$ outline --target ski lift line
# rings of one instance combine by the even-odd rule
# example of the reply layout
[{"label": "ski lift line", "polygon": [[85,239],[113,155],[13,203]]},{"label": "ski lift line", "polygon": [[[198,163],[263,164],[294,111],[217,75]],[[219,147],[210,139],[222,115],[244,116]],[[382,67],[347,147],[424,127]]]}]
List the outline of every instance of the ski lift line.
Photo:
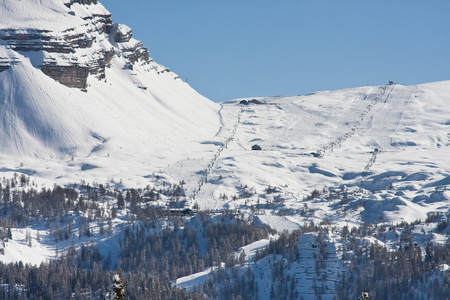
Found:
[{"label": "ski lift line", "polygon": [[[380,151],[377,147],[372,153],[372,155],[369,161],[366,165],[364,169],[364,173],[362,182],[361,183],[361,189],[363,184],[363,183],[367,181],[368,172],[373,165],[375,164],[377,156],[379,153]],[[416,91],[417,90],[417,86],[413,86],[415,87],[413,88],[408,96],[408,101],[410,101],[412,96]],[[385,100],[385,104],[386,103],[388,99],[394,88],[393,86],[390,91]]]},{"label": "ski lift line", "polygon": [[363,185],[363,183],[367,181],[368,172],[372,166],[373,166],[376,161],[377,156],[380,151],[380,150],[376,148],[372,153],[372,155],[369,161],[366,165],[364,169],[363,178],[361,182],[361,189]]},{"label": "ski lift line", "polygon": [[[381,86],[381,92],[375,95],[373,102],[368,104],[364,111],[360,114],[358,118],[361,121],[357,121],[357,126],[352,128],[336,140],[329,143],[325,146],[315,152],[320,156],[324,156],[326,151],[330,150],[332,153],[336,145],[340,147],[342,143],[353,136],[358,130],[360,126],[362,121],[364,121],[365,116],[371,111],[375,104],[379,102],[383,97],[386,93],[387,86]],[[385,99],[386,103],[393,89],[393,86]],[[368,98],[368,94],[365,94],[364,99]]]},{"label": "ski lift line", "polygon": [[[190,199],[191,201],[195,201],[196,195],[200,192],[203,185],[208,182],[208,173],[211,173],[215,166],[219,157],[224,150],[227,149],[229,143],[233,141],[238,127],[241,123],[241,116],[243,112],[243,109],[241,108],[238,113],[237,116],[236,121],[233,127],[233,129],[230,137],[226,139],[224,143],[217,151],[206,167],[204,171],[204,175],[200,178],[198,182],[197,187],[192,193]],[[219,129],[219,131],[216,135],[221,131],[221,129]],[[223,122],[222,125],[223,127]]]}]

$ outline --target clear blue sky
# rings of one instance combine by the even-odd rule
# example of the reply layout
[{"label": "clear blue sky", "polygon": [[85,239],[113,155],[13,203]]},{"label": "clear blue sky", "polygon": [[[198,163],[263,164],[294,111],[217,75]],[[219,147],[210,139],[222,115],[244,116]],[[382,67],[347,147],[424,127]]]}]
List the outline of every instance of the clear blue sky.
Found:
[{"label": "clear blue sky", "polygon": [[411,85],[435,81],[450,80],[450,0],[303,0],[154,0],[99,0],[112,14],[114,22],[125,24],[133,29],[133,37],[142,41],[155,61],[171,69],[200,93],[216,102],[243,97],[287,95],[296,95],[325,90],[333,90],[368,85],[381,85],[391,81],[405,85]]}]

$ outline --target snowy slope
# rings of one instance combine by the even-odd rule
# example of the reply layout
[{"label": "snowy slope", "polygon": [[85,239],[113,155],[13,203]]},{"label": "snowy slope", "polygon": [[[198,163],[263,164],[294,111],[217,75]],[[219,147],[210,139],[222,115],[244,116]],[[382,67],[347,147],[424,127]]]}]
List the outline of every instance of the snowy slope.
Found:
[{"label": "snowy slope", "polygon": [[[432,201],[431,195],[437,188],[443,201],[448,201],[448,196],[444,189],[449,183],[449,109],[446,104],[450,90],[450,81],[408,87],[397,85],[377,87],[365,87],[332,92],[321,92],[313,95],[284,98],[260,98],[261,104],[240,105],[238,100],[223,104],[220,112],[224,125],[218,135],[233,140],[220,153],[208,173],[209,182],[203,185],[197,196],[200,207],[217,208],[223,207],[238,208],[256,204],[259,197],[261,204],[283,202],[271,214],[282,208],[292,208],[296,211],[302,207],[299,202],[309,195],[314,190],[347,188],[351,190],[359,190],[362,186],[364,193],[373,193],[372,198],[393,200],[396,204],[383,216],[394,220],[407,220],[424,219]],[[321,203],[318,218],[336,218],[336,211]],[[245,185],[255,194],[246,199],[232,200],[233,196],[241,194]],[[261,145],[262,151],[251,151],[253,144]],[[265,193],[269,186],[277,190],[272,194]],[[227,200],[218,199],[220,195],[228,195]],[[370,196],[359,194],[364,200]],[[215,198],[215,202],[201,200]],[[311,153],[318,153],[321,157],[316,157]],[[377,214],[369,218],[381,217]]]},{"label": "snowy slope", "polygon": [[[13,28],[53,30],[63,30],[72,27],[80,26],[86,22],[81,19],[68,14],[69,8],[63,4],[71,1],[51,0],[28,0],[24,1],[8,0],[4,0],[2,3],[2,8],[0,11],[0,28]],[[103,6],[98,5],[94,8],[97,13],[103,13],[107,11]]]}]

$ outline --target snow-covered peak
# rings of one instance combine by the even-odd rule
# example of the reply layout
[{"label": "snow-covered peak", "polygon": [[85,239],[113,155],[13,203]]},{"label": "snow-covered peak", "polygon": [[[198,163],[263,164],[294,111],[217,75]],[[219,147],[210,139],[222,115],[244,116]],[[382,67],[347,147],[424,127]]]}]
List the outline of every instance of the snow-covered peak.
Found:
[{"label": "snow-covered peak", "polygon": [[94,15],[106,15],[110,13],[99,3],[88,5],[83,5],[79,3],[74,3],[69,6],[70,0],[3,0],[0,4],[0,29],[15,28],[15,29],[24,28],[33,28],[38,30],[59,31],[65,30],[69,28],[74,28],[85,24],[84,18],[92,17]]}]

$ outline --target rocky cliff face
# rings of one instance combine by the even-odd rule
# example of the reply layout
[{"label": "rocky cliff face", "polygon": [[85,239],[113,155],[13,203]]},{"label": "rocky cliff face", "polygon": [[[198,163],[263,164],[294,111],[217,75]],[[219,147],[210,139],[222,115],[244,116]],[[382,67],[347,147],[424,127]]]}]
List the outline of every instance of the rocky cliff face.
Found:
[{"label": "rocky cliff face", "polygon": [[5,57],[1,57],[0,55],[0,72],[2,72],[8,69],[13,65],[18,64],[18,60],[13,58]]},{"label": "rocky cliff face", "polygon": [[88,4],[88,5],[92,4],[96,4],[98,3],[97,0],[72,0],[64,4],[69,8],[73,5],[72,4],[76,3],[83,4]]},{"label": "rocky cliff face", "polygon": [[[0,44],[21,54],[33,58],[33,64],[45,74],[66,86],[87,90],[87,78],[91,75],[100,80],[105,79],[105,71],[114,55],[119,55],[127,59],[130,67],[139,62],[144,63],[152,63],[148,51],[140,42],[132,38],[132,30],[127,26],[113,23],[111,15],[95,0],[71,0],[64,3],[69,19],[78,19],[78,26],[65,28],[40,28],[32,27],[10,28],[0,28]],[[6,57],[0,57],[0,73],[15,63]]]}]

